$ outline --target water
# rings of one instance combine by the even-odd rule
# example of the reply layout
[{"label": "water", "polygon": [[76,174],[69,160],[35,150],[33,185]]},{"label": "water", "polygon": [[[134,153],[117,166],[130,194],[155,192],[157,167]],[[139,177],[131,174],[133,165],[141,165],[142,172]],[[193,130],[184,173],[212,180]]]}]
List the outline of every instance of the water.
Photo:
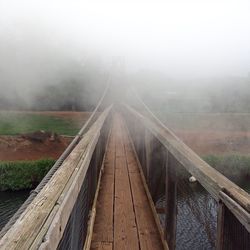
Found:
[{"label": "water", "polygon": [[177,226],[177,244],[176,249],[182,249],[180,250],[189,249],[215,249],[215,235],[216,231],[217,211],[217,204],[215,200],[204,189],[199,183],[189,183],[188,180],[182,180],[178,186],[177,207],[178,205]]},{"label": "water", "polygon": [[[178,207],[177,222],[176,245],[176,250],[187,250],[191,249],[200,250],[210,250],[215,249],[215,245],[217,225],[217,203],[211,196],[198,182],[190,184],[188,180],[179,180],[178,182],[177,209]],[[250,192],[250,185],[249,181],[243,181],[240,186],[247,191]],[[163,207],[165,203],[163,195],[157,202],[156,205],[159,207]],[[164,215],[160,215],[160,219],[163,224],[164,222]]]},{"label": "water", "polygon": [[[209,195],[199,183],[189,183],[188,180],[179,181],[178,188],[177,204],[178,208],[177,223],[177,241],[176,250],[182,250],[189,249],[202,250],[206,249],[210,250],[215,248],[215,239],[217,215],[217,205],[213,198]],[[0,231],[11,217],[28,197],[30,190],[25,191],[5,192],[0,192]],[[241,187],[250,193],[250,185],[249,180],[242,182]],[[163,196],[157,201],[157,206],[162,207],[164,206],[164,198]],[[160,218],[163,224],[165,218],[161,214]]]},{"label": "water", "polygon": [[12,192],[10,191],[0,192],[0,231],[4,226],[18,209],[28,197],[30,192],[29,190],[24,190],[26,191],[18,191]]}]

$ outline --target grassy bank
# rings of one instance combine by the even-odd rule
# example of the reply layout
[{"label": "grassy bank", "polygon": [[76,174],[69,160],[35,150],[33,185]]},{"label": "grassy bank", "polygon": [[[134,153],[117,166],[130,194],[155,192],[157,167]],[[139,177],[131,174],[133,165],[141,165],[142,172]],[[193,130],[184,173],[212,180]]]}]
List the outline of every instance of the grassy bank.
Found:
[{"label": "grassy bank", "polygon": [[4,162],[0,162],[0,191],[12,190],[12,191],[16,190],[29,189],[36,187],[45,175],[55,162],[55,160],[47,159],[43,159],[45,160],[29,161]]},{"label": "grassy bank", "polygon": [[[250,177],[250,156],[240,155],[207,155],[202,157],[202,159],[208,163],[211,166],[224,175],[229,179],[234,182],[238,185],[245,179]],[[190,177],[190,174],[183,168],[178,168],[177,171],[178,177],[181,179],[186,179]]]},{"label": "grassy bank", "polygon": [[213,155],[208,155],[203,157],[204,160],[213,167],[221,173],[233,181],[237,182],[241,180],[242,178],[246,177],[250,177],[250,156],[240,155],[227,155],[223,156]]},{"label": "grassy bank", "polygon": [[67,119],[67,118],[50,115],[20,112],[8,112],[0,111],[0,135],[16,135],[26,133],[31,133],[39,130],[52,131],[58,134],[69,135],[75,135],[81,127],[81,124],[73,119]]}]

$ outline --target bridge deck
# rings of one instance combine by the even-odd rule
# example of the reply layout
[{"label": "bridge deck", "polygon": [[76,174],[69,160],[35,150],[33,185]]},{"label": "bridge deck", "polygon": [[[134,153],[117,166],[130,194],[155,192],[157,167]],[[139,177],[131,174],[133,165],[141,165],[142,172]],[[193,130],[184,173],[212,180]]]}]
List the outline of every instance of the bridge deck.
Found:
[{"label": "bridge deck", "polygon": [[105,160],[104,165],[104,172],[102,178],[101,184],[96,207],[97,211],[94,227],[91,245],[91,249],[112,249],[116,250],[127,249],[163,249],[163,245],[147,196],[146,192],[144,188],[140,172],[136,159],[135,153],[131,145],[127,131],[121,116],[115,113],[114,117]]}]

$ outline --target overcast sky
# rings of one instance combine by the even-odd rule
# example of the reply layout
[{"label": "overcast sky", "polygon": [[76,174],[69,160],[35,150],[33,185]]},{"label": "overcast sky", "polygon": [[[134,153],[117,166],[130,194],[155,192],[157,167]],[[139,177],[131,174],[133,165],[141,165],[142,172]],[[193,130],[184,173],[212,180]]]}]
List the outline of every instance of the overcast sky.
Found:
[{"label": "overcast sky", "polygon": [[6,0],[0,0],[0,73],[4,73],[5,77],[29,74],[31,68],[33,72],[40,72],[42,67],[49,68],[51,62],[57,63],[73,59],[84,64],[86,58],[95,56],[104,60],[110,61],[112,57],[120,56],[125,58],[127,69],[135,71],[142,69],[159,70],[171,77],[209,77],[230,75],[245,76],[250,72],[250,1],[236,0],[210,0],[204,1],[200,0],[138,1],[109,1],[39,0],[24,0],[20,1]]}]

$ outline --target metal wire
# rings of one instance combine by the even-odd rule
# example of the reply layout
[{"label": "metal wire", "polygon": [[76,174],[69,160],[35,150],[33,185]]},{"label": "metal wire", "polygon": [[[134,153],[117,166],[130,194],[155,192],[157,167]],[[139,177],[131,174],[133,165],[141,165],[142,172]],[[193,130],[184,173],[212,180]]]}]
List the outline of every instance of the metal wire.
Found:
[{"label": "metal wire", "polygon": [[106,120],[101,131],[101,136],[100,136],[94,152],[85,178],[83,181],[81,188],[67,224],[63,235],[57,249],[62,250],[70,250],[83,249],[87,233],[88,224],[89,218],[89,213],[91,210],[93,201],[95,196],[97,185],[97,181],[103,160],[107,141],[107,137],[109,126],[108,120],[107,122]]},{"label": "metal wire", "polygon": [[[177,245],[170,245],[181,250],[188,249],[213,249],[216,247],[217,227],[217,222],[218,202],[198,183],[189,183],[190,174],[174,156],[174,167],[177,172],[174,182],[177,183],[177,222],[176,241]],[[147,179],[148,186],[152,197],[157,207],[166,212],[167,208],[171,203],[167,202],[167,195],[161,183],[165,181],[165,176],[162,181],[159,177],[167,175],[161,167],[164,163],[164,152],[167,153],[167,148],[152,134],[151,139],[150,152],[146,152],[146,154],[150,153],[149,160],[150,158],[149,167],[145,168],[145,145],[143,146],[145,142],[145,126],[141,126],[140,122],[128,115],[126,119],[130,131],[132,135],[132,139],[145,176]],[[250,243],[250,234],[240,221],[232,214],[225,205],[224,223],[223,227],[222,246],[224,250],[237,249],[249,249]],[[138,96],[134,91],[134,96],[137,101],[136,108],[141,116],[145,115],[149,119],[161,127],[166,128]],[[168,229],[165,223],[167,214],[161,215],[159,215],[164,229]],[[177,136],[167,128],[169,134],[179,143],[183,144]],[[158,197],[157,187],[163,197]],[[131,108],[127,104],[128,112]]]},{"label": "metal wire", "polygon": [[84,244],[87,231],[88,213],[90,209],[90,198],[89,191],[91,184],[91,170],[89,169],[87,173],[86,177],[82,184],[80,192],[77,198],[76,202],[72,211],[66,227],[62,238],[59,244],[57,249],[63,250],[78,249],[82,249]]},{"label": "metal wire", "polygon": [[223,248],[225,250],[233,250],[237,249],[244,250],[249,250],[250,246],[250,234],[246,229],[228,209],[225,206],[225,218],[224,223]]}]

